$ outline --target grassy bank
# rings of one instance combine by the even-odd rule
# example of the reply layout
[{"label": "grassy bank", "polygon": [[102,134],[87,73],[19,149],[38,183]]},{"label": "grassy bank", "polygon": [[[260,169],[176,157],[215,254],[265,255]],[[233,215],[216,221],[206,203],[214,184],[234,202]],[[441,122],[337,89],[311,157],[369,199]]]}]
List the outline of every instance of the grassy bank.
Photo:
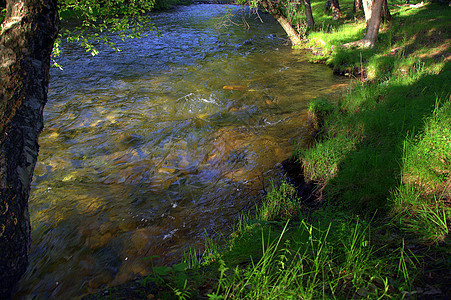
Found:
[{"label": "grassy bank", "polygon": [[[338,70],[353,70],[363,68],[364,79],[358,76],[349,94],[336,100],[316,99],[309,105],[313,115],[326,116],[317,145],[311,149],[299,149],[296,154],[302,161],[307,179],[321,184],[330,204],[334,206],[339,203],[340,209],[361,215],[370,215],[378,210],[382,215],[398,220],[401,225],[406,219],[417,218],[429,211],[441,219],[438,237],[414,230],[421,240],[444,241],[445,222],[449,215],[451,157],[450,66],[451,55],[450,48],[451,37],[448,22],[451,18],[451,9],[442,6],[429,4],[424,6],[412,8],[408,6],[396,7],[392,9],[393,20],[382,27],[377,49],[345,49],[338,47],[340,43],[351,41],[347,39],[338,40],[336,36],[353,36],[352,31],[360,31],[359,26],[345,24],[327,33],[315,33],[311,35],[311,44],[320,42],[337,48],[332,52],[325,50],[327,54],[321,58]],[[402,226],[403,230],[412,231],[410,226]]]},{"label": "grassy bank", "polygon": [[449,243],[451,178],[451,153],[450,28],[451,10],[446,6],[427,4],[423,6],[390,6],[393,20],[383,24],[376,49],[349,49],[340,46],[363,37],[365,26],[362,14],[352,15],[352,1],[342,1],[343,17],[337,22],[323,12],[324,1],[313,1],[312,5],[319,30],[309,33],[309,47],[315,49],[317,55],[311,60],[328,64],[338,72],[353,77],[352,87],[345,95],[311,100],[309,111],[317,126],[316,144],[308,149],[298,148],[293,155],[293,162],[300,162],[303,177],[314,186],[313,195],[298,193],[302,188],[289,177],[280,183],[274,181],[263,202],[253,215],[242,216],[232,234],[219,240],[206,240],[205,251],[187,253],[185,261],[172,267],[156,267],[152,274],[129,287],[114,289],[101,296],[115,298],[208,299],[445,299],[450,296],[449,288],[451,263]]},{"label": "grassy bank", "polygon": [[354,76],[354,83],[346,95],[327,99],[312,99],[309,110],[318,125],[317,144],[308,149],[297,148],[293,157],[302,163],[302,170],[307,181],[315,184],[314,199],[307,201],[297,193],[297,186],[286,181],[275,183],[255,215],[242,218],[233,234],[222,241],[207,242],[205,253],[191,253],[185,262],[192,275],[178,284],[169,284],[180,297],[219,299],[314,299],[318,298],[409,299],[444,299],[450,296],[449,283],[451,266],[449,241],[451,174],[450,28],[451,11],[448,7],[431,4],[416,7],[391,5],[392,21],[383,24],[376,49],[348,49],[340,46],[363,37],[365,27],[363,19],[351,17],[352,1],[340,3],[346,16],[337,22],[323,12],[322,2],[317,1],[313,5],[319,31],[310,33],[308,46],[317,50],[314,61],[327,63],[339,73]]}]

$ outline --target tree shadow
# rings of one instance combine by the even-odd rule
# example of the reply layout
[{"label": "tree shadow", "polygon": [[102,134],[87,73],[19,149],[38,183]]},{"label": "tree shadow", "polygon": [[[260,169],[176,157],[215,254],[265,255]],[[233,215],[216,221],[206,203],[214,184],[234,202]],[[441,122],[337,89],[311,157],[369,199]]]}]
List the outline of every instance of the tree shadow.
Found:
[{"label": "tree shadow", "polygon": [[397,13],[392,21],[386,25],[379,35],[379,41],[375,49],[337,49],[332,64],[362,70],[362,64],[367,63],[370,67],[368,71],[372,73],[373,82],[354,89],[351,99],[344,99],[338,103],[339,114],[335,121],[346,129],[335,129],[335,134],[353,136],[357,139],[338,167],[338,171],[325,189],[329,197],[339,198],[341,203],[346,203],[347,208],[356,211],[372,213],[376,210],[387,211],[391,209],[389,201],[392,193],[401,181],[402,159],[406,138],[417,136],[424,129],[425,119],[430,118],[437,105],[444,104],[436,101],[447,101],[450,96],[449,86],[451,75],[450,46],[449,42],[451,30],[445,20],[449,19],[450,12],[439,5],[427,5],[419,9]]},{"label": "tree shadow", "polygon": [[401,81],[397,83],[375,85],[372,89],[363,89],[355,91],[365,101],[350,109],[342,108],[342,114],[348,123],[363,131],[363,134],[354,145],[353,150],[348,153],[338,166],[338,171],[328,184],[326,188],[327,195],[333,199],[339,199],[346,209],[350,209],[355,212],[365,212],[371,214],[376,210],[387,211],[391,209],[389,201],[391,194],[401,181],[401,174],[403,151],[406,138],[418,135],[424,128],[425,120],[431,116],[436,106],[444,104],[436,101],[449,98],[449,91],[446,84],[451,76],[451,64],[447,63],[441,72],[436,75],[424,75],[408,84]]}]

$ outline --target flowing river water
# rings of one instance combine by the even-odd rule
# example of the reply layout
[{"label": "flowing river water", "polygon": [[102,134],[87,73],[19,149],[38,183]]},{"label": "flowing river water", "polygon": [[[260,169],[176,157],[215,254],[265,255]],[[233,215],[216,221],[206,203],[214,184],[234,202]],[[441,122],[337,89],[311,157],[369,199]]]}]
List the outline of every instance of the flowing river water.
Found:
[{"label": "flowing river water", "polygon": [[204,234],[227,233],[241,212],[256,205],[262,180],[278,170],[277,165],[289,157],[295,144],[307,142],[310,133],[306,124],[306,110],[308,99],[337,92],[347,81],[334,75],[326,66],[307,63],[310,53],[292,49],[286,45],[285,34],[279,25],[268,15],[237,14],[229,19],[224,17],[227,12],[237,12],[238,6],[214,5],[193,5],[151,15],[162,36],[152,32],[148,36],[138,40],[117,41],[123,52],[116,52],[106,47],[95,57],[72,45],[62,44],[62,55],[58,61],[64,69],[52,68],[48,103],[45,110],[45,127],[40,139],[40,155],[35,171],[30,201],[30,212],[32,224],[32,243],[29,267],[20,284],[16,299],[70,299],[147,274],[151,267],[146,257],[158,255],[153,264],[169,264],[181,259],[188,248],[202,249]]}]

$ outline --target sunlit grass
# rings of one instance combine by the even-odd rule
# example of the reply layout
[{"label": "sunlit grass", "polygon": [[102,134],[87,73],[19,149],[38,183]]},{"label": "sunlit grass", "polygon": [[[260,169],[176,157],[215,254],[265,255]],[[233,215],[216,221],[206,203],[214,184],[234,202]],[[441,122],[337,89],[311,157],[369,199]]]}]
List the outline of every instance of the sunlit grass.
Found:
[{"label": "sunlit grass", "polygon": [[300,208],[300,203],[301,199],[298,198],[296,194],[296,189],[291,185],[284,180],[280,185],[276,185],[273,181],[272,183],[272,187],[270,192],[266,195],[265,200],[262,204],[258,209],[259,220],[260,219],[264,221],[283,220],[287,220],[297,216]]},{"label": "sunlit grass", "polygon": [[[230,238],[222,239],[212,247],[215,242],[208,238],[206,242],[206,251],[202,254],[192,251],[186,255],[185,261],[198,274],[187,283],[191,290],[195,290],[213,277],[218,280],[209,294],[209,299],[285,299],[298,298],[307,299],[356,298],[377,299],[402,297],[401,292],[407,293],[412,290],[413,283],[418,275],[418,260],[414,253],[406,249],[404,243],[399,244],[396,249],[388,249],[388,245],[381,243],[374,243],[374,233],[386,229],[385,225],[380,228],[373,228],[373,222],[338,211],[318,210],[312,215],[312,220],[271,222],[264,221],[259,218],[253,219],[249,216],[241,218]],[[287,187],[281,188],[274,184],[271,192],[272,196],[264,200],[263,207],[277,199],[284,203],[285,191]],[[391,241],[392,247],[397,241]],[[263,216],[257,211],[257,216]]]},{"label": "sunlit grass", "polygon": [[441,106],[439,100],[431,117],[426,120],[424,131],[414,137],[408,138],[404,143],[404,150],[401,183],[394,193],[392,199],[394,212],[403,229],[416,235],[423,241],[438,243],[445,241],[449,233],[449,224],[451,217],[451,209],[443,200],[450,199],[451,191],[451,101],[447,101]]},{"label": "sunlit grass", "polygon": [[[210,299],[329,299],[334,298],[397,299],[416,295],[424,272],[424,254],[411,244],[446,245],[448,239],[450,219],[451,129],[450,92],[446,85],[450,72],[444,56],[436,56],[437,49],[442,49],[438,42],[429,51],[420,35],[427,28],[447,32],[442,23],[432,20],[418,25],[412,20],[442,19],[439,7],[433,6],[431,10],[415,10],[403,8],[391,12],[399,18],[383,26],[377,48],[369,50],[340,48],[341,44],[361,38],[364,33],[364,23],[360,20],[334,23],[321,12],[321,32],[310,32],[310,46],[322,48],[316,60],[324,61],[339,69],[365,71],[365,76],[357,77],[351,91],[343,97],[314,99],[309,106],[309,112],[319,131],[316,137],[316,145],[308,149],[297,148],[294,155],[302,161],[305,179],[321,184],[327,200],[325,208],[315,211],[307,220],[302,210],[302,199],[296,198],[295,189],[286,182],[274,184],[257,210],[255,218],[249,215],[240,219],[231,236],[222,240],[223,248],[211,247],[216,242],[208,241],[204,255],[196,254],[191,264],[207,267],[217,279],[217,283],[209,295]],[[431,259],[441,250],[428,248]],[[317,13],[323,5],[313,3]]]},{"label": "sunlit grass", "polygon": [[320,213],[314,223],[303,221],[296,223],[285,222],[275,226],[265,223],[259,225],[251,224],[240,233],[240,238],[234,239],[221,251],[214,255],[215,259],[211,261],[210,256],[205,257],[204,266],[216,266],[218,281],[216,289],[209,295],[211,299],[287,299],[300,297],[306,299],[354,298],[381,299],[390,293],[393,297],[401,290],[409,290],[409,285],[414,278],[415,273],[410,262],[410,254],[405,256],[403,249],[389,254],[378,254],[379,250],[373,245],[371,239],[371,224],[358,218]]},{"label": "sunlit grass", "polygon": [[[303,199],[296,196],[296,189],[287,182],[273,183],[254,216],[249,214],[240,217],[231,235],[218,240],[207,238],[204,252],[191,250],[186,256],[186,262],[200,277],[187,283],[194,291],[200,286],[210,285],[208,299],[406,299],[418,295],[428,260],[440,265],[434,269],[450,269],[446,251],[438,247],[449,245],[451,174],[451,101],[448,83],[451,77],[446,47],[449,31],[444,20],[449,19],[449,13],[434,5],[419,9],[390,7],[394,18],[391,22],[383,25],[376,49],[342,49],[340,45],[363,37],[365,26],[363,19],[344,18],[337,22],[323,12],[323,2],[316,1],[312,3],[319,32],[309,32],[309,47],[320,48],[316,61],[323,61],[344,72],[365,71],[362,76],[357,76],[349,93],[341,97],[313,99],[308,109],[317,127],[316,145],[308,149],[297,148],[294,154],[302,162],[304,178],[321,185],[326,200],[313,213],[305,214]],[[349,11],[350,0],[341,4]]]}]

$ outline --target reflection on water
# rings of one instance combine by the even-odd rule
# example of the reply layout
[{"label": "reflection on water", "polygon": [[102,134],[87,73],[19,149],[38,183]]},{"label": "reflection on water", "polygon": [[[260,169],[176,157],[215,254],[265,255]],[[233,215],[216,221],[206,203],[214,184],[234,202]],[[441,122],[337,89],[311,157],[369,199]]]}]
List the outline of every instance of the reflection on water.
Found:
[{"label": "reflection on water", "polygon": [[342,81],[324,66],[307,64],[307,53],[292,50],[284,44],[282,29],[268,15],[262,15],[263,24],[255,16],[247,15],[250,31],[240,26],[217,26],[227,7],[222,5],[196,5],[154,15],[153,19],[163,35],[159,38],[153,33],[141,40],[121,42],[124,50],[118,54],[104,48],[99,56],[92,58],[83,50],[64,44],[61,60],[64,70],[53,70],[45,116],[45,129],[40,138],[41,150],[35,173],[30,206],[33,230],[30,266],[23,280],[17,298],[46,298],[75,297],[149,273],[149,260],[143,260],[145,256],[158,255],[157,264],[170,263],[180,258],[189,246],[201,249],[204,232],[227,232],[239,212],[255,205],[261,180],[275,165],[288,157],[294,144],[308,138],[305,107],[308,99],[333,92]]}]

